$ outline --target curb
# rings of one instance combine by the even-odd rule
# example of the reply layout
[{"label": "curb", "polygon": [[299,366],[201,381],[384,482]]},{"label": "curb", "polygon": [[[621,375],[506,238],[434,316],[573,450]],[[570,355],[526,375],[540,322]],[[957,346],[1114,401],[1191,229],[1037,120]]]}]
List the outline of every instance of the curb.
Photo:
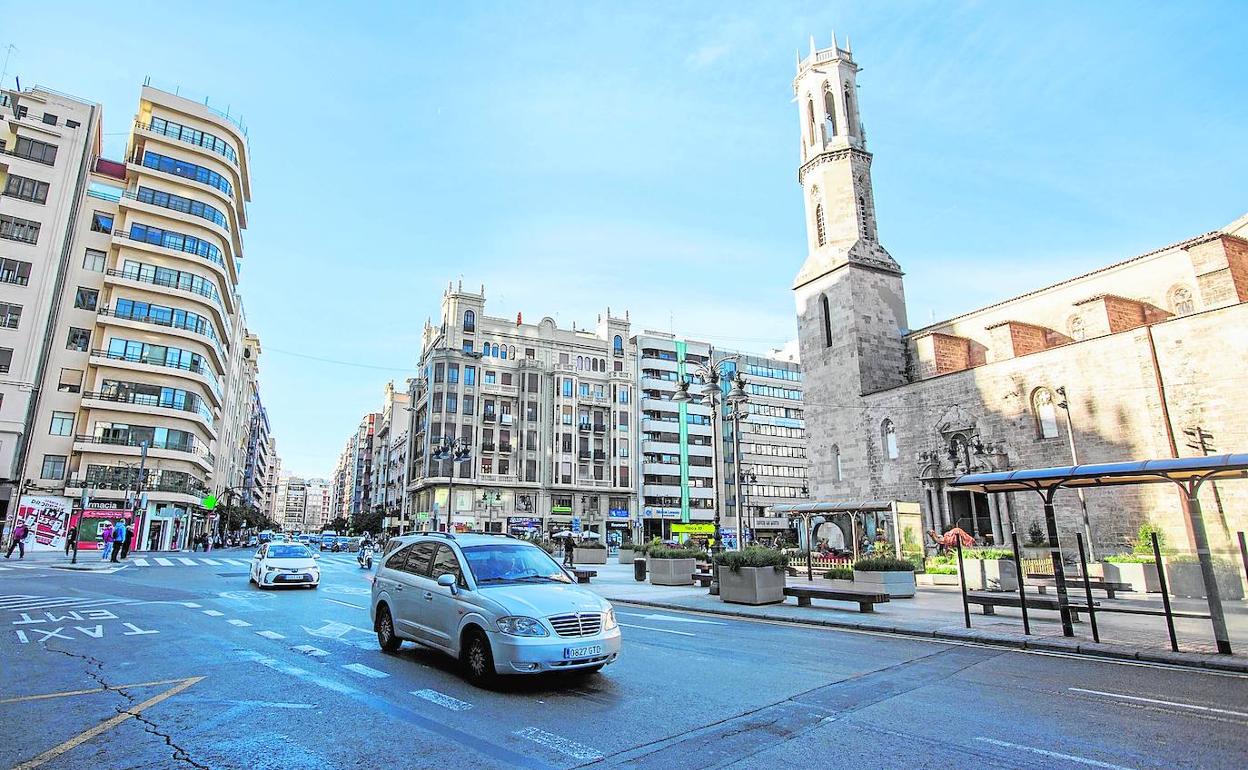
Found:
[{"label": "curb", "polygon": [[1016,638],[994,637],[982,631],[941,629],[929,630],[890,625],[878,626],[845,620],[813,618],[780,618],[763,616],[728,608],[717,610],[690,607],[673,603],[633,599],[614,599],[603,597],[613,604],[623,604],[714,616],[721,616],[818,627],[892,634],[928,639],[970,642],[1001,648],[1077,654],[1110,660],[1158,663],[1193,669],[1248,674],[1248,660],[1237,660],[1228,656],[1215,656],[1203,653],[1176,653],[1160,650],[1137,650],[1113,647],[1088,641],[1024,637]]}]

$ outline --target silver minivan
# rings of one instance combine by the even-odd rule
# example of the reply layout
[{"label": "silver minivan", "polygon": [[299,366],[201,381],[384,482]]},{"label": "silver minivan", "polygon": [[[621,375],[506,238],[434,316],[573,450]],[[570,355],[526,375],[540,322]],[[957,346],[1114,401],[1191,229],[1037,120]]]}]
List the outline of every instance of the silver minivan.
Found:
[{"label": "silver minivan", "polygon": [[436,649],[459,659],[469,680],[482,685],[498,675],[577,670],[594,673],[618,658],[622,639],[613,609],[605,599],[577,584],[547,552],[533,544],[507,535],[426,533],[392,539],[373,581],[371,614],[379,645],[384,651],[395,652],[405,640]]}]

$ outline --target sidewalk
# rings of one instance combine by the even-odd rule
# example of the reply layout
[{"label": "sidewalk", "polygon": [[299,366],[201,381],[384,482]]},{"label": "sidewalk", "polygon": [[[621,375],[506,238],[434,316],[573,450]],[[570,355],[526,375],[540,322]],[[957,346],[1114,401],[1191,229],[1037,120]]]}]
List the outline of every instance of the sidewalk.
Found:
[{"label": "sidewalk", "polygon": [[72,563],[72,554],[67,555],[61,550],[27,550],[24,559],[19,559],[17,551],[7,560],[0,555],[0,568],[31,568],[40,567],[65,570],[103,572],[111,572],[120,569],[136,558],[147,558],[189,555],[193,553],[198,556],[211,558],[217,555],[224,556],[229,553],[250,552],[250,549],[238,548],[220,548],[210,552],[196,551],[143,551],[131,550],[127,558],[114,563],[108,560],[101,559],[101,553],[97,550],[79,550],[76,564]]},{"label": "sidewalk", "polygon": [[[866,631],[874,631],[971,642],[1026,649],[1073,653],[1248,673],[1248,602],[1225,602],[1225,608],[1234,656],[1216,655],[1210,622],[1206,620],[1174,619],[1181,653],[1171,652],[1164,618],[1111,614],[1097,614],[1101,643],[1094,643],[1086,612],[1080,615],[1082,622],[1075,624],[1075,637],[1063,638],[1057,612],[1038,610],[1030,612],[1031,636],[1024,635],[1020,610],[997,607],[997,615],[985,616],[972,604],[970,629],[966,629],[959,587],[920,586],[915,597],[877,605],[875,613],[859,613],[853,604],[814,599],[812,607],[798,607],[792,598],[781,604],[757,606],[727,604],[698,586],[667,587],[635,582],[631,565],[608,564],[586,566],[599,572],[588,587],[610,601],[667,609]],[[1136,603],[1150,608],[1161,605],[1159,595],[1120,594],[1116,604]],[[1208,612],[1203,600],[1173,599],[1174,610]],[[817,579],[809,584],[803,578],[790,578],[788,585],[843,585],[852,586],[852,582]]]}]

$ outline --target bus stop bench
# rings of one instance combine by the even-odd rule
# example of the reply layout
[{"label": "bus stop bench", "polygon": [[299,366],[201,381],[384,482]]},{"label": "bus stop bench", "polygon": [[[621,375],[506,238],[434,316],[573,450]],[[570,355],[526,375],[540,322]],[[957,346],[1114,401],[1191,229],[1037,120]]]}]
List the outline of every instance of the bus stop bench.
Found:
[{"label": "bus stop bench", "polygon": [[590,583],[591,578],[595,577],[599,574],[595,570],[579,569],[570,569],[578,583],[586,584]]},{"label": "bus stop bench", "polygon": [[[1116,592],[1132,590],[1129,583],[1109,581],[1097,578],[1089,578],[1088,585],[1092,590],[1104,591],[1109,599],[1115,599]],[[1027,585],[1036,588],[1039,594],[1046,595],[1049,588],[1056,588],[1056,580],[1046,577],[1041,579],[1032,578],[1027,581]],[[1082,591],[1084,584],[1082,578],[1072,577],[1067,580],[1067,591]]]},{"label": "bus stop bench", "polygon": [[885,593],[879,593],[850,589],[796,586],[789,586],[784,589],[785,596],[797,597],[798,606],[811,606],[811,600],[815,598],[858,603],[860,612],[874,612],[874,604],[888,602],[890,597]]},{"label": "bus stop bench", "polygon": [[701,587],[709,587],[714,578],[713,572],[706,571],[708,572],[696,572],[692,573],[693,580]]},{"label": "bus stop bench", "polygon": [[[1010,594],[986,592],[967,592],[967,603],[981,605],[983,615],[995,615],[995,607],[1001,606],[1021,608],[1021,602],[1018,596]],[[1028,596],[1027,601],[1027,609],[1032,610],[1042,610],[1059,611],[1058,596]],[[1086,607],[1081,607],[1068,603],[1072,621],[1079,622],[1078,611],[1086,611]]]}]

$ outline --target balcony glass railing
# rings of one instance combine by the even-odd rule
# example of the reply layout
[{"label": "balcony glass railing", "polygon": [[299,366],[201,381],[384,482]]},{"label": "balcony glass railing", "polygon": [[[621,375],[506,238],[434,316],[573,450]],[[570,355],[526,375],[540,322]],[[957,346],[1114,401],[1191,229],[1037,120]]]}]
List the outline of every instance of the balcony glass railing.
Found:
[{"label": "balcony glass railing", "polygon": [[[215,419],[213,413],[196,394],[173,388],[160,388],[161,392],[157,395],[132,391],[87,391],[82,393],[83,398],[103,401],[177,410],[199,415],[211,424]],[[142,387],[141,383],[126,383],[131,386]]]},{"label": "balcony glass railing", "polygon": [[140,447],[143,442],[147,441],[149,449],[158,449],[181,452],[192,454],[204,459],[210,464],[214,463],[215,459],[211,452],[190,437],[185,438],[163,437],[158,436],[146,437],[135,435],[115,435],[101,434],[99,435],[77,435],[74,439],[76,443],[82,443],[117,446]]},{"label": "balcony glass railing", "polygon": [[202,147],[222,156],[237,166],[238,160],[236,151],[228,142],[212,134],[195,129],[161,118],[153,117],[150,124],[136,123],[136,128],[178,140],[195,146]]},{"label": "balcony glass railing", "polygon": [[121,193],[122,197],[204,219],[213,223],[229,232],[230,228],[227,218],[221,211],[210,205],[185,197],[141,186],[137,191],[125,191]]}]

